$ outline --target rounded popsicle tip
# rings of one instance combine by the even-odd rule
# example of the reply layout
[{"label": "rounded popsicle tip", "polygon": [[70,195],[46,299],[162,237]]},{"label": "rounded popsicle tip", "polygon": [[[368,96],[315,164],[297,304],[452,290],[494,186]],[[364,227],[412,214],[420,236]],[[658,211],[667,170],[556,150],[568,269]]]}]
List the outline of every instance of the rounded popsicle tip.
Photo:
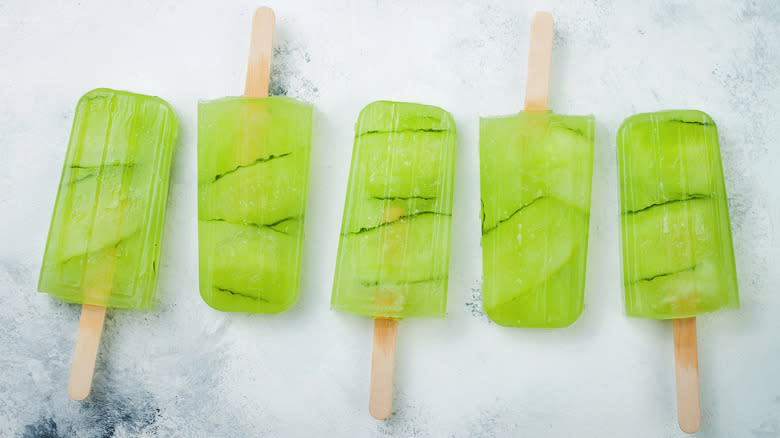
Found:
[{"label": "rounded popsicle tip", "polygon": [[88,396],[90,392],[91,388],[91,384],[83,384],[83,382],[75,382],[71,380],[68,385],[68,393],[71,399],[75,401],[81,401],[85,400]]},{"label": "rounded popsicle tip", "polygon": [[275,15],[272,9],[268,7],[264,6],[255,10],[254,17],[254,21],[261,20],[266,20],[275,21]]},{"label": "rounded popsicle tip", "polygon": [[691,434],[696,433],[700,426],[700,417],[691,415],[686,417],[679,417],[678,422],[681,430],[687,434]]},{"label": "rounded popsicle tip", "polygon": [[535,23],[542,24],[546,24],[552,26],[554,20],[550,12],[542,11],[538,11],[534,14],[533,21]]},{"label": "rounded popsicle tip", "polygon": [[369,411],[372,417],[378,420],[386,420],[391,415],[392,411],[392,406],[388,404],[378,403],[369,403]]}]

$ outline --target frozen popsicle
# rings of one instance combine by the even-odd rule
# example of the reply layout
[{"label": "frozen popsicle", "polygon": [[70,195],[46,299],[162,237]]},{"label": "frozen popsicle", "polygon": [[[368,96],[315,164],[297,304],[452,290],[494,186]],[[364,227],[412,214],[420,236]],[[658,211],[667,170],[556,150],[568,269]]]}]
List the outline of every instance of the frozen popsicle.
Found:
[{"label": "frozen popsicle", "polygon": [[500,325],[522,327],[562,327],[572,324],[582,312],[587,246],[593,152],[593,117],[562,116],[551,113],[522,113],[515,116],[482,119],[480,129],[480,159],[482,212],[483,288],[483,307],[491,318]]},{"label": "frozen popsicle", "polygon": [[710,116],[698,111],[665,111],[632,116],[624,122],[618,134],[618,153],[621,187],[623,262],[627,313],[632,316],[664,319],[692,317],[723,308],[738,308],[738,295],[725,188],[722,174],[717,129]]},{"label": "frozen popsicle", "polygon": [[452,189],[452,173],[455,139],[455,125],[450,115],[439,108],[417,104],[380,101],[363,108],[358,120],[349,186],[344,212],[332,301],[333,309],[366,316],[398,319],[408,317],[443,317],[445,313]]},{"label": "frozen popsicle", "polygon": [[525,112],[511,116],[483,118],[480,125],[480,184],[482,205],[483,307],[492,320],[503,326],[552,328],[568,326],[580,316],[583,306],[594,141],[593,118],[589,116],[568,116],[555,114],[547,110],[547,100],[553,20],[548,13],[537,13],[532,23],[527,95]]},{"label": "frozen popsicle", "polygon": [[[625,120],[618,133],[617,146],[620,187],[624,282],[626,310],[629,315],[642,318],[675,319],[676,352],[696,359],[695,316],[721,309],[737,308],[739,303],[726,195],[716,125],[708,115],[700,111],[680,110],[635,115]],[[678,400],[681,427],[686,431],[695,431],[699,424],[698,387],[690,389],[687,395],[680,393],[680,358],[678,354],[678,397],[685,397]],[[679,340],[688,340],[688,345],[677,345]],[[688,368],[696,364],[689,361]]]},{"label": "frozen popsicle", "polygon": [[388,418],[392,393],[392,356],[397,320],[408,317],[444,317],[446,308],[454,153],[456,135],[454,122],[450,114],[440,108],[417,104],[380,101],[368,105],[361,112],[357,122],[352,162],[343,219],[332,298],[333,309],[376,318],[374,354],[370,411],[378,419]]},{"label": "frozen popsicle", "polygon": [[[64,301],[85,305],[81,322],[99,322],[95,328],[98,340],[106,307],[147,310],[153,306],[156,279],[159,269],[160,242],[166,206],[170,167],[177,130],[177,121],[172,109],[166,102],[156,97],[106,89],[96,89],[83,96],[77,106],[71,135],[55,206],[40,276],[38,289]],[[94,362],[88,370],[76,370],[80,346],[85,346],[80,331],[73,373],[85,373],[86,380],[72,388],[71,397],[82,399],[88,394]]]},{"label": "frozen popsicle", "polygon": [[267,97],[269,68],[274,18],[271,9],[261,7],[255,14],[245,97],[224,98],[200,103],[198,119],[198,207],[200,291],[203,298],[210,306],[222,311],[253,313],[276,313],[287,309],[296,301],[298,290],[312,121],[312,106],[286,97]]}]

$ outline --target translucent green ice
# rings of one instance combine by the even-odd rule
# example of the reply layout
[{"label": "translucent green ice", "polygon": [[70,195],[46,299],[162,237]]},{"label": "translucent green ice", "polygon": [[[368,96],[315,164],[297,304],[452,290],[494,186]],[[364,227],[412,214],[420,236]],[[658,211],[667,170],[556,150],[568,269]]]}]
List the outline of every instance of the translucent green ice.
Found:
[{"label": "translucent green ice", "polygon": [[726,195],[720,157],[717,127],[708,115],[699,111],[679,110],[635,115],[625,120],[618,133],[617,146],[620,186],[623,264],[626,310],[630,316],[664,319],[695,316],[722,308],[737,308],[739,303]]},{"label": "translucent green ice", "polygon": [[312,106],[284,97],[252,98],[236,97],[203,102],[199,105],[198,136],[198,196],[199,280],[201,296],[213,308],[223,311],[254,313],[278,313],[288,308],[297,300],[298,292],[309,159],[311,144]]},{"label": "translucent green ice", "polygon": [[171,107],[160,98],[106,89],[96,89],[85,94],[78,103],[55,206],[40,276],[38,289],[65,301],[121,308],[150,309],[153,304],[156,279],[159,266],[160,241],[166,207],[171,159],[177,134],[177,120]]},{"label": "translucent green ice", "polygon": [[450,114],[440,108],[417,104],[380,101],[369,104],[361,111],[357,123],[352,162],[343,219],[332,298],[332,309],[373,317],[403,318],[408,317],[444,317],[446,310],[446,295],[448,274],[453,170],[456,135],[455,124]]},{"label": "translucent green ice", "polygon": [[574,322],[582,312],[587,248],[594,138],[592,117],[558,115],[549,113],[524,113],[504,117],[482,118],[480,126],[480,184],[482,205],[483,307],[491,319],[500,325],[519,327],[564,327]]}]

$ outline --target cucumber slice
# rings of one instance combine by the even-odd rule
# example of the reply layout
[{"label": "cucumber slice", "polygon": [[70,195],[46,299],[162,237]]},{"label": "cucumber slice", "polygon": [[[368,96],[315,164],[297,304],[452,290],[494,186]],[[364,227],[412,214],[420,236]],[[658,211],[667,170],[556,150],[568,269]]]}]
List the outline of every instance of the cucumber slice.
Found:
[{"label": "cucumber slice", "polygon": [[261,99],[227,98],[201,103],[199,107],[198,141],[199,145],[199,167],[198,178],[199,184],[213,181],[221,175],[261,162],[299,152],[304,156],[308,156],[310,141],[310,132],[299,130],[301,126],[312,126],[312,111],[311,106],[286,97],[274,97]]},{"label": "cucumber slice", "polygon": [[293,221],[282,228],[261,227],[233,224],[221,221],[206,221],[200,220],[199,225],[200,240],[200,262],[209,268],[200,270],[200,290],[202,298],[212,307],[220,311],[277,313],[287,309],[296,301],[298,292],[298,275],[300,260],[297,233],[288,233],[283,230],[295,231],[299,227]]},{"label": "cucumber slice", "polygon": [[435,239],[445,234],[450,226],[450,216],[427,213],[402,217],[379,226],[354,233],[343,234],[340,245],[337,275],[335,282],[333,308],[355,313],[390,317],[429,316],[443,316],[448,272],[448,242]]},{"label": "cucumber slice", "polygon": [[694,199],[685,201],[673,201],[665,204],[653,206],[639,212],[623,214],[624,233],[624,252],[629,255],[626,268],[626,280],[630,283],[640,280],[649,280],[656,277],[692,269],[703,259],[717,257],[721,242],[715,228],[718,204],[709,199]]},{"label": "cucumber slice", "polygon": [[650,318],[668,318],[672,315],[677,318],[689,317],[713,311],[722,308],[732,308],[736,307],[731,295],[732,284],[717,271],[716,267],[718,263],[717,259],[709,258],[699,260],[692,268],[665,275],[654,277],[648,280],[640,280],[627,286],[628,293],[626,303],[627,315]]},{"label": "cucumber slice", "polygon": [[525,205],[540,197],[553,197],[568,203],[586,213],[590,212],[590,194],[593,154],[593,119],[589,117],[579,117],[544,114],[521,114],[516,116],[482,119],[480,133],[481,196],[483,204],[483,229],[492,228],[500,221],[505,219],[521,205]]},{"label": "cucumber slice", "polygon": [[631,181],[630,188],[624,183],[621,195],[623,212],[640,210],[651,205],[698,196],[708,196],[717,191],[716,182],[721,180],[720,158],[716,125],[706,114],[696,111],[677,111],[668,113],[642,114],[625,120],[618,133],[618,155],[622,179]]},{"label": "cucumber slice", "polygon": [[356,200],[353,204],[346,204],[342,233],[355,233],[363,229],[375,228],[388,220],[388,212],[401,211],[404,215],[415,216],[421,213],[434,213],[446,215],[451,214],[451,207],[448,203],[440,202],[438,198],[390,198],[386,199],[370,198]]},{"label": "cucumber slice", "polygon": [[[567,263],[571,262],[574,252],[587,245],[588,217],[568,204],[552,198],[540,198],[521,209],[493,228],[485,231],[482,238],[484,272],[483,289],[483,306],[487,309],[494,309],[531,292],[557,272]],[[573,261],[583,271],[582,275],[584,279],[584,263],[578,259]],[[570,294],[577,289],[569,289]],[[578,289],[582,290],[581,282]]]},{"label": "cucumber slice", "polygon": [[361,135],[357,140],[361,146],[355,158],[365,164],[367,171],[363,174],[366,193],[370,196],[383,198],[390,197],[422,197],[430,199],[441,196],[443,171],[451,160],[454,148],[447,147],[451,142],[452,132],[400,132],[396,133],[372,133]]},{"label": "cucumber slice", "polygon": [[305,196],[306,166],[296,161],[296,155],[290,155],[266,161],[259,162],[226,174],[215,181],[201,185],[199,189],[199,219],[222,219],[229,222],[263,225],[271,224],[284,219],[300,216],[305,207]]},{"label": "cucumber slice", "polygon": [[145,219],[144,212],[147,207],[149,186],[151,182],[149,169],[141,166],[128,166],[119,165],[90,168],[76,168],[66,169],[63,183],[67,190],[62,210],[56,213],[55,224],[68,232],[59,233],[59,243],[57,247],[57,260],[62,261],[113,246],[139,230]]},{"label": "cucumber slice", "polygon": [[485,307],[486,312],[492,320],[502,326],[515,327],[559,328],[568,326],[578,319],[583,309],[583,292],[585,276],[586,249],[582,247],[574,251],[571,258],[564,263],[559,270],[553,273],[545,280],[525,293],[517,295],[513,298],[490,307]]},{"label": "cucumber slice", "polygon": [[626,308],[629,315],[650,318],[679,318],[693,316],[723,308],[738,308],[736,279],[731,269],[723,269],[718,266],[733,266],[732,255],[724,253],[723,249],[732,245],[722,239],[728,231],[728,224],[717,219],[728,215],[721,212],[725,207],[725,200],[713,199],[694,199],[685,201],[675,201],[651,207],[636,213],[623,213],[624,276],[626,295]]},{"label": "cucumber slice", "polygon": [[80,296],[83,301],[93,304],[106,305],[111,300],[120,300],[124,307],[147,309],[152,306],[151,296],[136,292],[153,286],[157,262],[156,257],[150,265],[141,264],[137,262],[140,254],[156,254],[157,252],[144,247],[140,232],[136,232],[113,245],[83,254],[77,255],[65,260],[57,268],[57,282],[64,287],[83,291]]}]

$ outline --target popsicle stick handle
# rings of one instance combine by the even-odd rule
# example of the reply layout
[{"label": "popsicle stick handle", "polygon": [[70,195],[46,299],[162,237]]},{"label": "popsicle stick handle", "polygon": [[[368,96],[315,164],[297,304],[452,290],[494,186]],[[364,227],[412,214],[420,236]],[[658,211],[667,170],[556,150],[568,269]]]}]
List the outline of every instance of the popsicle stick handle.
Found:
[{"label": "popsicle stick handle", "polygon": [[374,322],[374,330],[371,375],[369,403],[369,410],[371,415],[378,420],[388,419],[392,411],[393,380],[395,349],[398,321],[394,319],[376,318]]},{"label": "popsicle stick handle", "polygon": [[273,10],[267,7],[260,7],[255,12],[253,17],[249,57],[244,95],[247,97],[267,97],[269,88],[271,57],[272,59],[274,24],[275,26],[275,16]]},{"label": "popsicle stick handle", "polygon": [[87,304],[83,304],[77,337],[68,387],[68,393],[73,400],[82,401],[89,395],[95,367],[96,359],[106,311],[106,307]]},{"label": "popsicle stick handle", "polygon": [[530,42],[528,62],[528,69],[524,109],[529,112],[538,111],[546,111],[548,107],[548,100],[553,32],[553,16],[547,12],[537,12],[533,18],[530,31]]},{"label": "popsicle stick handle", "polygon": [[676,375],[678,418],[678,422],[681,430],[687,433],[693,433],[697,431],[700,425],[700,407],[698,373],[698,362],[696,328],[696,317],[673,320],[674,334],[674,345],[676,368]]}]

